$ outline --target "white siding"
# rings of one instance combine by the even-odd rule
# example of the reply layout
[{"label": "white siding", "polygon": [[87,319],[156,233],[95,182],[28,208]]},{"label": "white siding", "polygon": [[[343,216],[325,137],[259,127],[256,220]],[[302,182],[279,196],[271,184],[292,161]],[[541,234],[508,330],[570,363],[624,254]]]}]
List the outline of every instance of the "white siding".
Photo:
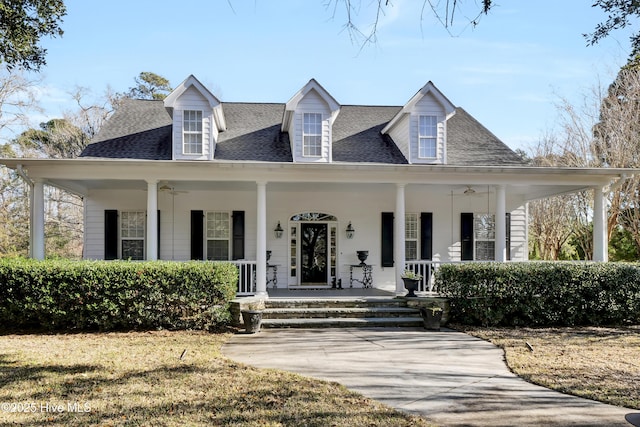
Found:
[{"label": "white siding", "polygon": [[[331,112],[329,106],[319,94],[314,90],[310,90],[300,101],[294,114],[293,129],[293,135],[290,136],[293,142],[293,158],[294,162],[323,162],[321,163],[331,162],[331,131],[330,122]],[[322,155],[319,157],[305,157],[302,150],[303,120],[304,113],[322,113]]]},{"label": "white siding", "polygon": [[[212,158],[213,149],[212,145],[217,138],[218,133],[213,118],[213,112],[208,102],[202,94],[191,85],[177,100],[174,105],[173,120],[173,158],[179,160],[207,160]],[[202,155],[195,155],[183,154],[182,139],[183,115],[183,110],[191,110],[202,111],[203,121],[203,151]]]},{"label": "white siding", "polygon": [[[357,263],[356,250],[369,250],[368,263],[374,265],[373,275],[375,286],[394,290],[395,268],[380,268],[381,212],[394,212],[396,185],[318,184],[305,187],[301,184],[275,184],[267,187],[267,250],[273,251],[270,263],[278,265],[278,285],[295,284],[295,279],[289,276],[289,231],[292,224],[289,220],[292,215],[303,212],[321,212],[335,215],[338,220],[338,277],[343,279],[343,287],[349,284],[349,264]],[[245,212],[245,258],[253,261],[256,257],[256,189],[239,188],[223,190],[212,183],[210,191],[192,191],[174,194],[159,191],[158,207],[161,212],[160,259],[188,260],[190,256],[190,210],[225,211],[241,210]],[[427,185],[409,185],[406,190],[406,213],[433,212],[433,259],[437,261],[458,261],[460,257],[460,212],[487,212],[487,199],[485,195],[452,197],[450,191]],[[104,209],[131,210],[146,210],[146,192],[141,190],[122,191],[93,191],[86,199],[86,237],[85,258],[102,259],[104,255]],[[517,200],[507,200],[507,204],[512,211],[511,227],[512,241],[512,261],[527,260],[526,211]],[[350,221],[356,231],[353,239],[345,239],[345,229]],[[281,239],[276,239],[273,230],[279,220],[285,232]],[[495,207],[495,199],[492,194],[489,201],[491,207]]]},{"label": "white siding", "polygon": [[398,122],[389,132],[389,134],[400,150],[407,160],[411,158],[409,149],[410,135],[410,116],[405,114]]},{"label": "white siding", "polygon": [[[411,116],[410,127],[410,152],[411,154],[410,163],[416,163],[443,164],[445,159],[446,127],[445,114],[444,107],[430,94],[426,94],[415,106]],[[437,150],[437,159],[423,159],[419,158],[418,144],[419,130],[419,116],[426,115],[436,116],[438,121]]]}]

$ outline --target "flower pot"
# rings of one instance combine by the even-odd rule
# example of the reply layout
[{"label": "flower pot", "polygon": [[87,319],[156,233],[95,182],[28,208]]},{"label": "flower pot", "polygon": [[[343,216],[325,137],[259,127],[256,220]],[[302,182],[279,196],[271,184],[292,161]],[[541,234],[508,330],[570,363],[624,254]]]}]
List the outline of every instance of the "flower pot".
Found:
[{"label": "flower pot", "polygon": [[420,310],[423,319],[424,329],[430,330],[439,331],[442,317],[443,313],[442,309],[438,309],[426,308],[422,307]]},{"label": "flower pot", "polygon": [[404,296],[409,297],[416,297],[415,291],[418,289],[418,285],[419,281],[418,279],[404,278],[402,278],[404,285],[405,289],[407,289],[408,293]]},{"label": "flower pot", "polygon": [[261,324],[262,318],[262,311],[258,310],[247,310],[242,312],[243,322],[247,333],[256,333],[260,331]]},{"label": "flower pot", "polygon": [[368,256],[368,251],[366,250],[358,250],[360,251],[355,251],[357,252],[357,256],[359,260],[361,265],[364,264]]}]

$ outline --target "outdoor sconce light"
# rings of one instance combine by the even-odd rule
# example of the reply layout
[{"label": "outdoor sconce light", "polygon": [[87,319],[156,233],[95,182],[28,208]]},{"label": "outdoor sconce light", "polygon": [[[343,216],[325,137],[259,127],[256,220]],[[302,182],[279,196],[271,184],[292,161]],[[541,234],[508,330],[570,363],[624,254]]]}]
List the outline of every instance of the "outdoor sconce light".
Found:
[{"label": "outdoor sconce light", "polygon": [[355,230],[352,225],[350,221],[345,231],[346,233],[346,237],[349,239],[353,238],[355,231]]},{"label": "outdoor sconce light", "polygon": [[274,233],[276,238],[279,239],[282,237],[283,233],[284,230],[282,228],[279,221],[278,222],[276,228],[274,229]]}]

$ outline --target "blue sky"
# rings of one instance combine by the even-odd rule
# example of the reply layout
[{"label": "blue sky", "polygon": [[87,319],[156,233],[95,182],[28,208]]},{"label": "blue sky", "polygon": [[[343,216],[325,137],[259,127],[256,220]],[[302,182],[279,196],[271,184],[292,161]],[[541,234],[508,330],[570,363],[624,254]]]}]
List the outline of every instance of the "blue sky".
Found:
[{"label": "blue sky", "polygon": [[[343,9],[326,8],[327,0],[232,0],[171,2],[158,0],[100,1],[66,0],[68,13],[63,22],[64,37],[46,40],[47,65],[42,71],[45,118],[58,117],[74,106],[68,93],[80,85],[99,95],[109,86],[116,91],[126,91],[140,72],[150,71],[168,78],[174,87],[192,73],[225,102],[285,102],[312,77],[319,81],[341,104],[403,105],[430,80],[456,105],[465,109],[512,148],[527,148],[553,125],[559,96],[577,102],[596,83],[608,84],[627,58],[629,50],[628,32],[618,32],[598,45],[588,47],[581,34],[589,32],[606,17],[587,0],[497,0],[495,8],[474,28],[466,25],[465,14],[470,15],[472,0],[459,13],[451,35],[428,13],[421,19],[421,0],[392,0],[379,26],[377,44],[363,48],[342,29],[346,19]],[[356,21],[364,30],[371,21],[370,0],[363,0]]]}]

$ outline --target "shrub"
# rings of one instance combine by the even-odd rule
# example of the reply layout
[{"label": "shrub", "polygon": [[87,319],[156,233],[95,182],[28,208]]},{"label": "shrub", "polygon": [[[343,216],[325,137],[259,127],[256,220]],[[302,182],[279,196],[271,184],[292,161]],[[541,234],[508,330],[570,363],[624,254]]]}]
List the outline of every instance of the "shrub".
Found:
[{"label": "shrub", "polygon": [[637,264],[607,263],[546,263],[486,263],[444,264],[436,271],[436,285],[441,293],[451,300],[451,321],[473,325],[496,326],[544,326],[609,325],[640,324],[640,269]]},{"label": "shrub", "polygon": [[43,328],[51,330],[106,330],[166,328],[173,329],[210,329],[230,321],[228,302],[235,297],[237,281],[237,268],[230,263],[178,262],[82,261],[14,259],[0,259],[0,324],[11,327],[24,328]]}]

